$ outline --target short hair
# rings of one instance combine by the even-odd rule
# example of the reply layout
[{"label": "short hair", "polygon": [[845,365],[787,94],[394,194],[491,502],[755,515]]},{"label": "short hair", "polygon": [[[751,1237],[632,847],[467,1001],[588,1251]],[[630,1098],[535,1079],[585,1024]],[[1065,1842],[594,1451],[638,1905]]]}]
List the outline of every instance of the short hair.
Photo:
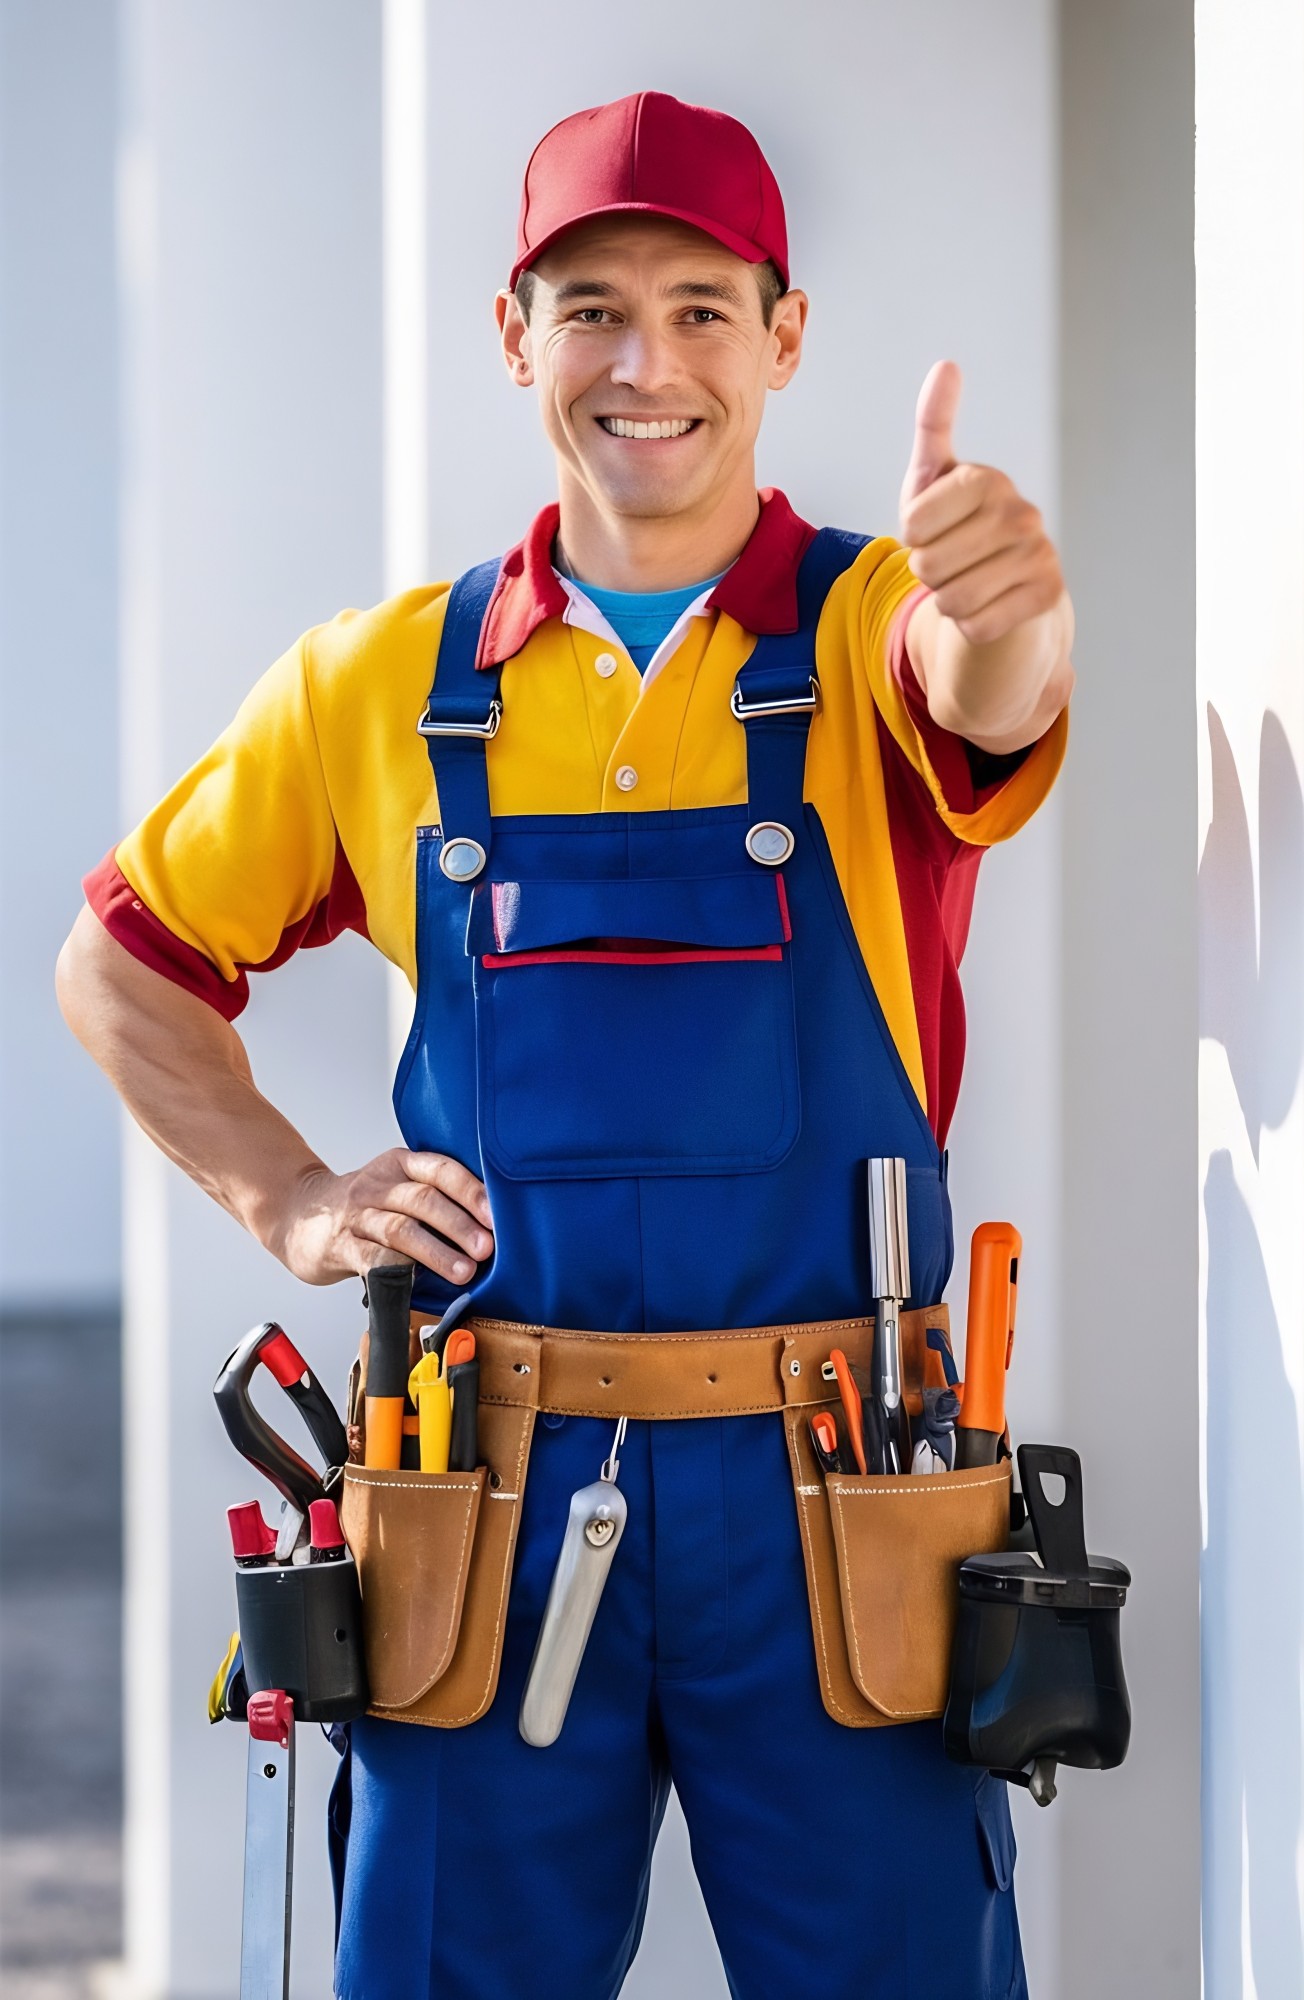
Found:
[{"label": "short hair", "polygon": [[[775,307],[788,288],[775,262],[768,258],[763,263],[753,266],[759,294],[763,323],[768,328],[771,324]],[[518,278],[513,292],[527,326],[530,320],[537,273],[528,267]]]}]

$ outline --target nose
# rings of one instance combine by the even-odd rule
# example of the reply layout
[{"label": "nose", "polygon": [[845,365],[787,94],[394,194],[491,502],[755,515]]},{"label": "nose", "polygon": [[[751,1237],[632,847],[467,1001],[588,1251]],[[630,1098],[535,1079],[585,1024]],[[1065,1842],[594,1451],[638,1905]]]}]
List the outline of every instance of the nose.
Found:
[{"label": "nose", "polygon": [[611,367],[611,378],[614,383],[648,396],[660,394],[678,378],[672,343],[656,330],[625,325]]}]

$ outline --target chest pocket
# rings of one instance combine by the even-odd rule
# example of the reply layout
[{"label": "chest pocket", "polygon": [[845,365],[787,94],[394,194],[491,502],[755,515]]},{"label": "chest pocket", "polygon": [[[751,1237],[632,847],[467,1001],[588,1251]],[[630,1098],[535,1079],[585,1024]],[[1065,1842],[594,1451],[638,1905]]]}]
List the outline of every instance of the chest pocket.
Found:
[{"label": "chest pocket", "polygon": [[502,881],[486,883],[474,893],[467,935],[475,997],[480,1138],[485,1159],[509,1179],[575,1179],[761,1172],[778,1165],[797,1142],[800,1110],[788,909],[782,876],[757,872],[697,878]]}]

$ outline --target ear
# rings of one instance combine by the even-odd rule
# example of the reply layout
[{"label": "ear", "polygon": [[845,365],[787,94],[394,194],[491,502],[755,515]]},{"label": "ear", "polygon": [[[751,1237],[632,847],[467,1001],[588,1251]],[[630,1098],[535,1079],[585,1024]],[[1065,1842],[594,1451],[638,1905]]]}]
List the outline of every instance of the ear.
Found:
[{"label": "ear", "polygon": [[495,297],[495,316],[500,333],[503,356],[510,376],[518,386],[527,387],[533,384],[534,375],[530,352],[530,331],[514,293],[501,289]]},{"label": "ear", "polygon": [[808,295],[799,290],[790,290],[777,301],[768,332],[771,348],[771,363],[766,386],[776,390],[785,387],[800,363],[804,331],[809,305]]}]

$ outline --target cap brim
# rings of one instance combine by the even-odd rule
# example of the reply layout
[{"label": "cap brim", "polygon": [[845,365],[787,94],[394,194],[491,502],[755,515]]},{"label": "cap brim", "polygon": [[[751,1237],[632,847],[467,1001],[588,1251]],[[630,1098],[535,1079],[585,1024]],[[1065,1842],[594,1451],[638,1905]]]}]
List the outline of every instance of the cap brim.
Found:
[{"label": "cap brim", "polygon": [[580,224],[600,216],[625,213],[659,215],[682,222],[711,236],[732,252],[752,264],[775,261],[785,288],[789,282],[788,273],[770,251],[713,219],[696,212],[660,204],[631,201],[601,205],[573,216],[543,237],[530,251],[512,267],[508,289],[514,290],[521,273],[532,266],[545,251],[565,234]]}]

